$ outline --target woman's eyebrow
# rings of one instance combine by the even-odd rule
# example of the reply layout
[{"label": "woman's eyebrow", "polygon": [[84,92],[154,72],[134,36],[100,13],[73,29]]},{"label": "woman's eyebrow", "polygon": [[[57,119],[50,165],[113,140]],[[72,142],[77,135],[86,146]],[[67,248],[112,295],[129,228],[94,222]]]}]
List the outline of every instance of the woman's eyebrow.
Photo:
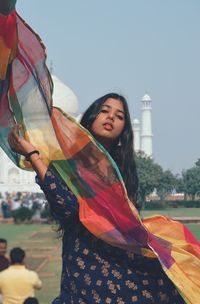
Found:
[{"label": "woman's eyebrow", "polygon": [[[109,105],[104,104],[103,106],[102,104],[102,107],[106,107],[110,109],[114,108],[113,107]],[[118,112],[120,112],[124,114],[124,111],[116,108],[114,107]]]}]

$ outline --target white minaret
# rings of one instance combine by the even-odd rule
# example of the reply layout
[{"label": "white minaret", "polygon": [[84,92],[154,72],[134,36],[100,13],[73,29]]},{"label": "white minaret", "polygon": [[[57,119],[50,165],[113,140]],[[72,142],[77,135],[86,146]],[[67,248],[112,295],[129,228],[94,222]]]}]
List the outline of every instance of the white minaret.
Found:
[{"label": "white minaret", "polygon": [[153,138],[152,129],[151,117],[152,105],[151,107],[152,101],[149,95],[147,94],[145,94],[142,99],[141,101],[142,103],[142,112],[141,131],[141,151],[143,151],[146,156],[151,157],[153,156],[152,147],[152,136]]},{"label": "white minaret", "polygon": [[138,119],[134,119],[133,121],[133,125],[134,139],[134,150],[136,153],[140,151],[140,123]]}]

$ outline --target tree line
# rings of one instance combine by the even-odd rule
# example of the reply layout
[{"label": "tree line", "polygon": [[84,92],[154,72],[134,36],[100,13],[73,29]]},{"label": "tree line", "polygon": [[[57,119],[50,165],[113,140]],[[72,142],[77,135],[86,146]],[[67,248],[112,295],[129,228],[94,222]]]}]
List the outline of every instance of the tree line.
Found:
[{"label": "tree line", "polygon": [[174,174],[169,170],[165,170],[151,158],[146,156],[142,153],[138,152],[136,156],[136,161],[139,180],[139,189],[138,198],[141,204],[145,203],[145,198],[149,195],[156,189],[157,194],[162,201],[166,196],[175,193],[184,193],[185,197],[189,195],[194,201],[195,197],[200,197],[200,158],[191,169],[183,170],[181,174]]}]

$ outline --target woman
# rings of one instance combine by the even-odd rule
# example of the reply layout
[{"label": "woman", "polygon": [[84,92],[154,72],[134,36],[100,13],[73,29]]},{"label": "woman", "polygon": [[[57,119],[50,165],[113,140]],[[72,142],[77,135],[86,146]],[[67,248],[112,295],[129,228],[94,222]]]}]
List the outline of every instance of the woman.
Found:
[{"label": "woman", "polygon": [[[63,261],[60,296],[53,301],[54,304],[75,303],[89,304],[96,303],[157,303],[155,304],[163,303],[178,304],[184,302],[171,282],[166,276],[157,260],[144,257],[135,254],[109,245],[92,235],[83,225],[79,219],[78,212],[79,206],[76,198],[65,185],[61,183],[47,167],[42,160],[35,147],[19,136],[19,127],[15,127],[9,135],[9,143],[12,149],[18,153],[24,155],[31,162],[32,166],[37,174],[39,183],[46,196],[50,206],[51,212],[55,219],[59,221],[63,232]],[[90,131],[95,138],[111,155],[117,164],[124,179],[128,194],[132,201],[136,201],[138,184],[136,169],[133,150],[133,137],[132,130],[128,108],[125,98],[115,93],[111,93],[104,96],[95,101],[87,110],[82,118],[81,123],[84,127]]]}]

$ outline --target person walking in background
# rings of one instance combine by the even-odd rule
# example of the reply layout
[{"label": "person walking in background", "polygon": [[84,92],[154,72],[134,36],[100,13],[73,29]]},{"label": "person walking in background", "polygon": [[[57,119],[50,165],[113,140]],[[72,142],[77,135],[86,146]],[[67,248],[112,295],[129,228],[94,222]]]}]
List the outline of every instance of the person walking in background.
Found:
[{"label": "person walking in background", "polygon": [[1,205],[2,214],[4,219],[10,218],[11,214],[10,216],[10,206],[7,198],[6,198],[2,200]]},{"label": "person walking in background", "polygon": [[29,297],[34,297],[34,293],[35,289],[39,289],[42,287],[42,283],[39,278],[36,272],[30,270],[25,267],[24,263],[25,255],[25,251],[19,247],[14,247],[10,252],[10,261],[11,265],[5,270],[0,273],[0,294],[2,294],[3,300],[3,304],[23,304],[24,300]]},{"label": "person walking in background", "polygon": [[7,240],[3,238],[0,238],[0,271],[4,270],[4,269],[8,268],[9,264],[9,259],[5,256],[7,251]]}]

